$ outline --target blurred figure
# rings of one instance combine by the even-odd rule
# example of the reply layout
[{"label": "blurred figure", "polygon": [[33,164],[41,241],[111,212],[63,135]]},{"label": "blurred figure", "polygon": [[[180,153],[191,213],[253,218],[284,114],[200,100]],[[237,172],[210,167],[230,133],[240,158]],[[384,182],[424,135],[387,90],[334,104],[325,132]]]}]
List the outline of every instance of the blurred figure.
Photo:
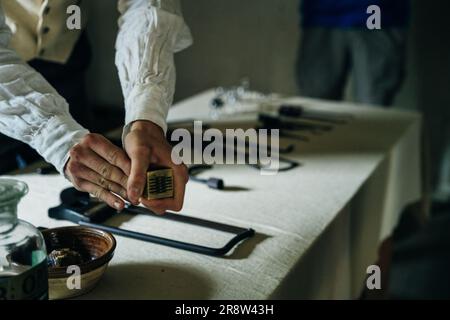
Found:
[{"label": "blurred figure", "polygon": [[[361,103],[372,104],[387,106],[392,103],[395,95],[401,85],[404,75],[406,34],[406,29],[409,13],[409,0],[303,0],[300,7],[302,35],[297,67],[298,83],[301,95],[332,100],[342,100],[346,84],[350,71],[353,78],[354,101]],[[366,23],[369,16],[366,9],[371,5],[378,5],[381,10],[381,30],[371,30],[367,28]]]}]

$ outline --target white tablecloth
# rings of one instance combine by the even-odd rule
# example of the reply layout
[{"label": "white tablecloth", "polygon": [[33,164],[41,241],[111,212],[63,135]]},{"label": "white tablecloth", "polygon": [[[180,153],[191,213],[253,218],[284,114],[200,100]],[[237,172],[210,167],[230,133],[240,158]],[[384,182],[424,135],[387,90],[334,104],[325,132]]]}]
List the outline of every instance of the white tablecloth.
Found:
[{"label": "white tablecloth", "polygon": [[[183,214],[255,229],[257,235],[239,246],[231,256],[224,258],[211,257],[117,236],[118,243],[116,253],[104,277],[96,289],[84,297],[88,299],[107,298],[144,299],[148,298],[227,299],[308,298],[358,298],[364,284],[367,266],[376,261],[378,244],[393,231],[403,206],[420,198],[420,167],[419,146],[420,118],[418,114],[300,98],[295,98],[288,101],[339,112],[351,112],[355,119],[348,124],[337,126],[331,134],[312,135],[309,143],[294,141],[296,150],[287,157],[301,161],[302,167],[273,176],[263,176],[256,170],[247,166],[217,166],[202,175],[222,177],[227,185],[248,188],[241,191],[217,191],[193,182],[188,183]],[[60,176],[20,175],[15,177],[29,183],[30,191],[20,204],[19,217],[39,226],[53,227],[71,224],[47,218],[47,209],[58,204],[59,192],[69,184]],[[136,216],[130,219],[123,216],[121,227],[177,239],[215,246],[223,245],[229,235],[183,224],[145,216]],[[177,104],[170,112],[169,119],[173,120],[190,118],[207,119],[211,90]]]}]

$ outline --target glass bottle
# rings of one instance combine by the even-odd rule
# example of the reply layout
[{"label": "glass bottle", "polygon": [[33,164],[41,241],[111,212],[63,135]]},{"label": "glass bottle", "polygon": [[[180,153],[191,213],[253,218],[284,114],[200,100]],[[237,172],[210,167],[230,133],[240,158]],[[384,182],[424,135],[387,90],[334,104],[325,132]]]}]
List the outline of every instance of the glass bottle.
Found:
[{"label": "glass bottle", "polygon": [[48,299],[48,281],[46,252],[45,243],[41,233],[32,225],[24,221],[19,220],[17,216],[17,207],[20,200],[28,191],[28,186],[24,183],[16,180],[8,179],[0,179],[0,300]]}]

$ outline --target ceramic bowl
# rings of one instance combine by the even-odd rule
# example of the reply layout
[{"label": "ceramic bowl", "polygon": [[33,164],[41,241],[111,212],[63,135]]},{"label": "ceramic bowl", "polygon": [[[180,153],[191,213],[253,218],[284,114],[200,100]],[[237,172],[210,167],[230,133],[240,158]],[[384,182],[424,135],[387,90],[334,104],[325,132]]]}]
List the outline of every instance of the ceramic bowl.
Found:
[{"label": "ceramic bowl", "polygon": [[43,230],[42,233],[46,242],[47,252],[50,254],[53,250],[67,248],[78,252],[82,257],[83,262],[78,265],[80,273],[80,288],[73,288],[78,283],[73,279],[74,271],[65,267],[48,267],[49,287],[49,299],[52,300],[71,298],[85,294],[94,288],[106,270],[109,262],[112,259],[116,245],[116,240],[110,233],[92,228],[79,226],[70,226]]}]

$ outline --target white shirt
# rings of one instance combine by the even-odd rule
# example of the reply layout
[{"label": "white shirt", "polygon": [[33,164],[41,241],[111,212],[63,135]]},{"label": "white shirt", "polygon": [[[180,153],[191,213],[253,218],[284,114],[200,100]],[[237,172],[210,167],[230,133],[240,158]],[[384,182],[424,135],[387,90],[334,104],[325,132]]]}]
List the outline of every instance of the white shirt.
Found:
[{"label": "white shirt", "polygon": [[[175,84],[175,70],[173,54],[189,46],[193,42],[190,33],[182,17],[177,0],[118,0],[118,7],[121,15],[119,19],[119,30],[116,43],[116,63],[123,92],[126,114],[124,137],[129,130],[130,123],[137,120],[149,120],[160,126],[165,132],[167,128],[166,119],[168,110],[172,103]],[[28,66],[15,50],[10,47],[11,30],[6,24],[3,10],[0,6],[0,132],[28,144],[58,169],[62,174],[69,155],[69,150],[89,132],[82,127],[70,116],[67,103],[41,75]]]}]

